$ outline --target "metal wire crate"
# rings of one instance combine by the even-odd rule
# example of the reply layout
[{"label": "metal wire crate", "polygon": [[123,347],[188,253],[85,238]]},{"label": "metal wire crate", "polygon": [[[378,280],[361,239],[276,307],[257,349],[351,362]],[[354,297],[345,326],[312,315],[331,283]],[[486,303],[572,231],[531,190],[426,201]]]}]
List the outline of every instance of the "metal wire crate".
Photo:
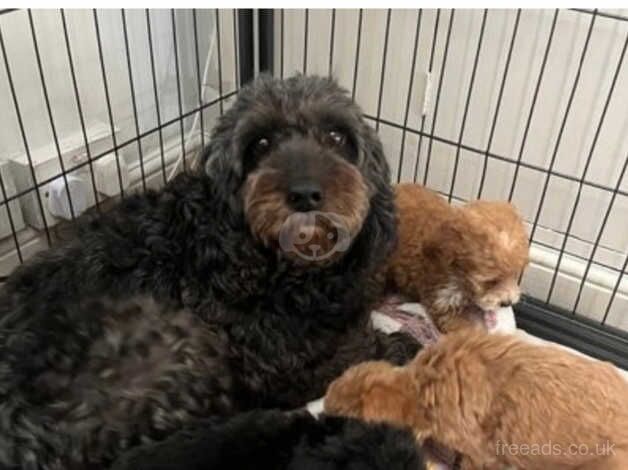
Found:
[{"label": "metal wire crate", "polygon": [[571,345],[589,353],[628,366],[628,176],[628,120],[625,109],[628,98],[628,68],[624,62],[628,40],[628,11],[616,10],[71,10],[38,11],[4,10],[0,16],[0,92],[10,104],[3,117],[0,159],[0,244],[0,274],[4,275],[33,253],[55,242],[63,228],[84,210],[102,210],[127,192],[161,186],[175,173],[191,165],[198,150],[206,143],[212,123],[226,108],[242,83],[264,70],[283,77],[297,73],[334,75],[351,93],[382,138],[396,181],[416,181],[439,191],[454,204],[477,198],[508,199],[519,207],[529,225],[532,263],[522,281],[527,296],[518,309],[519,324],[536,334]]}]

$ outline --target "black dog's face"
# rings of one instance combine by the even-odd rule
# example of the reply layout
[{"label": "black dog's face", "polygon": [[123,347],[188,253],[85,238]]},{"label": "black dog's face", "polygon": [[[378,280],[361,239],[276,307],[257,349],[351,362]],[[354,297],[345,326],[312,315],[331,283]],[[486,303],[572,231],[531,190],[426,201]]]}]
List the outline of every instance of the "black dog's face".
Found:
[{"label": "black dog's face", "polygon": [[314,77],[296,77],[285,81],[266,79],[255,84],[239,98],[233,123],[231,150],[233,158],[240,162],[241,184],[238,189],[247,222],[254,237],[266,246],[299,263],[330,263],[342,256],[361,229],[369,211],[371,197],[375,189],[370,182],[369,167],[381,166],[381,162],[368,162],[374,158],[367,141],[374,138],[362,119],[360,110],[332,80]]},{"label": "black dog's face", "polygon": [[243,189],[244,210],[250,227],[255,236],[268,246],[276,247],[288,256],[304,262],[333,260],[347,250],[353,237],[359,232],[369,209],[369,196],[366,184],[358,166],[359,152],[347,116],[326,107],[303,104],[305,109],[289,114],[277,114],[265,125],[259,126],[251,119],[244,159],[246,179]]}]

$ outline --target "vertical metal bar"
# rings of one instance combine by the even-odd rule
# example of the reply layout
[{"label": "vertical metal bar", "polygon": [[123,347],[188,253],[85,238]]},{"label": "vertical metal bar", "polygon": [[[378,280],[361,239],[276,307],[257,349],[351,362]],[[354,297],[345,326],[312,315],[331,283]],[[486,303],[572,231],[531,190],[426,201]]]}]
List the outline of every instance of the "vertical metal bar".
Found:
[{"label": "vertical metal bar", "polygon": [[272,9],[260,9],[258,12],[259,59],[260,63],[260,71],[272,73],[274,72],[274,13]]},{"label": "vertical metal bar", "polygon": [[260,74],[261,70],[260,65],[260,26],[260,9],[253,9],[253,32],[252,30],[253,37],[253,46],[255,46],[253,53],[253,65],[254,77],[256,77]]},{"label": "vertical metal bar", "polygon": [[477,198],[480,199],[481,197],[486,175],[488,163],[488,159],[490,152],[502,102],[503,94],[510,66],[513,51],[518,29],[521,13],[521,9],[518,9],[516,17],[505,66],[499,91],[494,115],[485,152],[484,151],[483,168],[480,183],[478,189]]},{"label": "vertical metal bar", "polygon": [[181,142],[181,150],[183,170],[185,172],[187,168],[184,123],[182,97],[179,60],[177,34],[175,9],[171,9],[171,23],[173,38],[174,55],[177,91],[177,100],[179,116],[179,130]]},{"label": "vertical metal bar", "polygon": [[[594,261],[603,234],[620,188],[628,166],[628,155],[627,155],[615,187],[608,205],[601,225],[599,229],[590,255],[585,268],[579,288],[577,300],[573,311],[576,311],[582,290],[587,278],[590,268]],[[602,324],[604,324],[606,320],[607,312],[604,317]],[[621,278],[623,271],[618,273],[619,277]],[[560,263],[556,263],[558,268]],[[555,274],[556,277],[557,272]]]},{"label": "vertical metal bar", "polygon": [[216,39],[217,54],[218,76],[219,105],[220,114],[222,115],[224,112],[223,97],[222,74],[221,36],[220,27],[219,9],[215,9],[215,17]]},{"label": "vertical metal bar", "polygon": [[510,191],[508,201],[511,202],[513,198],[518,176],[527,139],[537,100],[544,75],[547,62],[553,39],[559,13],[559,9],[555,9],[553,18],[538,77],[536,83],[530,110],[528,114],[521,143],[519,150]]},{"label": "vertical metal bar", "polygon": [[336,9],[332,9],[331,22],[330,42],[329,57],[328,75],[331,77],[332,75],[333,65],[334,45],[335,37],[336,15]]},{"label": "vertical metal bar", "polygon": [[354,68],[353,80],[352,95],[352,99],[355,100],[356,89],[357,81],[357,76],[359,64],[360,54],[360,47],[362,26],[363,12],[360,8],[358,18],[358,26],[356,46],[356,56]]},{"label": "vertical metal bar", "polygon": [[64,10],[62,8],[60,12],[67,54],[74,94],[76,104],[83,138],[86,150],[86,154],[91,177],[92,188],[97,211],[100,212],[100,206],[97,189],[89,141],[87,136],[85,122],[77,83],[74,65],[67,27],[67,24]]},{"label": "vertical metal bar", "polygon": [[488,10],[484,8],[476,49],[474,61],[468,87],[466,99],[463,112],[462,120],[457,143],[454,166],[450,188],[448,196],[448,201],[451,202],[455,188],[455,185],[461,150],[462,143],[466,126],[466,122],[475,80],[479,59],[481,52],[487,16]]},{"label": "vertical metal bar", "polygon": [[23,263],[23,259],[19,242],[16,229],[13,218],[7,193],[1,171],[0,172],[0,188],[3,200],[5,201],[1,205],[5,205],[7,213],[8,220],[15,246],[18,257],[20,263]]},{"label": "vertical metal bar", "polygon": [[401,182],[401,177],[403,166],[403,160],[405,149],[406,136],[409,118],[409,114],[412,97],[412,92],[414,84],[414,80],[420,33],[423,9],[419,9],[418,14],[417,23],[415,31],[412,60],[411,70],[405,109],[400,150],[399,161],[397,176],[397,183]]},{"label": "vertical metal bar", "polygon": [[285,10],[281,8],[281,21],[280,54],[280,76],[282,80],[285,74],[284,67],[285,43],[284,45],[285,25]]},{"label": "vertical metal bar", "polygon": [[387,55],[388,49],[389,35],[391,16],[391,9],[388,9],[387,13],[386,22],[384,44],[383,51],[382,64],[380,76],[380,81],[379,88],[377,110],[375,128],[377,132],[379,129],[381,114],[382,102],[384,85],[386,66]]},{"label": "vertical metal bar", "polygon": [[[433,64],[434,60],[437,37],[439,27],[440,17],[440,9],[438,9],[436,14],[436,18],[434,26],[430,56],[428,69],[428,73],[431,74],[433,69]],[[426,117],[424,113],[421,118],[421,125],[419,133],[419,138],[415,162],[414,175],[413,180],[415,183],[418,177],[418,172],[420,164],[420,158],[424,128]]]},{"label": "vertical metal bar", "polygon": [[238,36],[240,72],[239,76],[240,80],[240,86],[243,86],[251,80],[254,76],[254,52],[253,29],[253,14],[251,9],[242,9],[238,11]]},{"label": "vertical metal bar", "polygon": [[2,51],[4,65],[6,71],[8,84],[10,89],[15,112],[22,140],[29,165],[30,173],[39,209],[40,215],[42,219],[45,230],[46,239],[49,247],[52,245],[51,237],[48,225],[46,220],[43,203],[40,193],[29,144],[26,134],[12,75],[5,46],[2,30],[0,28],[0,47]]},{"label": "vertical metal bar", "polygon": [[307,74],[307,67],[308,51],[309,17],[309,9],[305,9],[304,30],[304,38],[303,61],[303,75]]},{"label": "vertical metal bar", "polygon": [[[583,183],[586,179],[597,143],[616,84],[620,72],[622,67],[628,43],[628,35],[627,35],[618,61],[615,70],[612,81],[598,124],[587,158],[580,181],[578,183],[578,191],[571,212],[567,227],[563,239],[556,268],[552,280],[548,297],[547,302],[550,300],[558,273],[560,265],[577,211],[581,196],[583,187]],[[580,301],[587,275],[595,256],[596,244],[593,249],[581,280],[572,313],[575,314]],[[611,202],[613,203],[620,186],[624,175],[622,174],[613,193]],[[602,226],[598,235],[600,235],[606,223],[606,216]],[[610,214],[610,204],[606,214]]]},{"label": "vertical metal bar", "polygon": [[100,65],[108,116],[110,130],[116,162],[118,179],[121,198],[124,197],[124,191],[121,167],[116,134],[115,129],[108,83],[101,38],[97,10],[93,8],[93,14],[95,31]]},{"label": "vertical metal bar", "polygon": [[199,114],[201,130],[201,147],[204,148],[205,146],[204,117],[203,114],[203,86],[206,85],[202,83],[200,68],[200,59],[199,54],[198,35],[197,20],[196,9],[194,9],[192,13],[193,13],[193,31],[195,50],[196,63],[198,100],[199,104]]},{"label": "vertical metal bar", "polygon": [[125,9],[121,9],[121,17],[125,47],[125,51],[127,64],[129,83],[130,88],[134,120],[139,156],[140,170],[142,182],[142,188],[145,193],[147,189],[143,152],[140,134],[139,121],[137,109],[132,68],[129,44],[128,38],[128,34]]},{"label": "vertical metal bar", "polygon": [[426,165],[423,181],[423,185],[426,185],[428,177],[433,144],[435,138],[433,138],[437,121],[440,97],[447,59],[452,28],[455,12],[455,10],[451,9],[443,57],[439,78],[439,84],[438,84],[434,110],[434,115],[431,128]]},{"label": "vertical metal bar", "polygon": [[71,197],[67,178],[67,174],[63,160],[58,137],[50,103],[47,87],[42,65],[38,42],[31,10],[29,8],[28,13],[30,28],[38,69],[48,117],[52,132],[55,147],[57,152],[63,179],[67,190],[66,193],[72,220],[75,220],[75,214]]},{"label": "vertical metal bar", "polygon": [[235,89],[239,91],[240,83],[239,70],[240,64],[239,55],[238,30],[236,9],[235,8],[232,10],[233,32],[234,55],[235,59],[234,63],[235,69]]},{"label": "vertical metal bar", "polygon": [[574,96],[579,83],[583,65],[585,60],[593,28],[597,15],[597,10],[595,10],[592,16],[583,48],[580,57],[575,78],[574,79],[565,111],[554,148],[549,167],[545,178],[540,201],[534,220],[529,240],[532,242],[543,208],[550,178],[551,177],[558,152],[562,139],[563,134],[573,101]]},{"label": "vertical metal bar", "polygon": [[625,276],[628,268],[628,253],[626,253],[626,257],[623,265],[619,273],[618,272],[618,277],[614,287],[612,291],[611,296],[608,303],[601,323],[606,324],[609,314],[615,299],[624,276]]},{"label": "vertical metal bar", "polygon": [[156,113],[161,160],[164,185],[167,183],[166,167],[165,158],[163,137],[161,116],[159,96],[155,68],[154,53],[150,15],[150,10],[145,8],[145,16],[146,20],[149,49],[152,83],[153,87]]}]

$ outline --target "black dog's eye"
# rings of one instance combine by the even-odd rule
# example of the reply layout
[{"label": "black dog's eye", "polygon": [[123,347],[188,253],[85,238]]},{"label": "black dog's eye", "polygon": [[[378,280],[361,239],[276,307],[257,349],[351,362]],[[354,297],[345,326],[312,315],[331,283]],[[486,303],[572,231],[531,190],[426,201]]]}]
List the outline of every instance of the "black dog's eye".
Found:
[{"label": "black dog's eye", "polygon": [[341,132],[337,130],[332,130],[328,132],[328,134],[333,143],[337,145],[343,145],[346,141],[346,135]]},{"label": "black dog's eye", "polygon": [[270,147],[270,141],[267,137],[262,137],[257,140],[254,144],[253,148],[256,154],[262,154],[266,152]]},{"label": "black dog's eye", "polygon": [[247,158],[244,161],[245,171],[250,171],[257,166],[262,158],[270,151],[271,147],[271,139],[268,137],[258,137],[251,140],[246,149]]}]

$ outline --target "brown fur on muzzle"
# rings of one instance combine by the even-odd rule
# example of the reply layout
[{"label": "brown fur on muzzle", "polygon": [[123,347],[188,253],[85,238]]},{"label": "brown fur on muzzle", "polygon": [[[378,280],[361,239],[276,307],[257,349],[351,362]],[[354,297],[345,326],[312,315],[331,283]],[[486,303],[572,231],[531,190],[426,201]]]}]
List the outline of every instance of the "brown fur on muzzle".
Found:
[{"label": "brown fur on muzzle", "polygon": [[284,177],[281,169],[273,168],[261,168],[249,174],[243,189],[244,210],[251,231],[264,245],[280,251],[282,255],[299,262],[324,262],[336,259],[348,249],[353,238],[358,234],[369,211],[369,196],[367,186],[360,172],[354,165],[336,158],[330,169],[319,181],[325,195],[322,206],[315,211],[303,212],[294,211],[287,202],[286,192],[282,189]]}]

